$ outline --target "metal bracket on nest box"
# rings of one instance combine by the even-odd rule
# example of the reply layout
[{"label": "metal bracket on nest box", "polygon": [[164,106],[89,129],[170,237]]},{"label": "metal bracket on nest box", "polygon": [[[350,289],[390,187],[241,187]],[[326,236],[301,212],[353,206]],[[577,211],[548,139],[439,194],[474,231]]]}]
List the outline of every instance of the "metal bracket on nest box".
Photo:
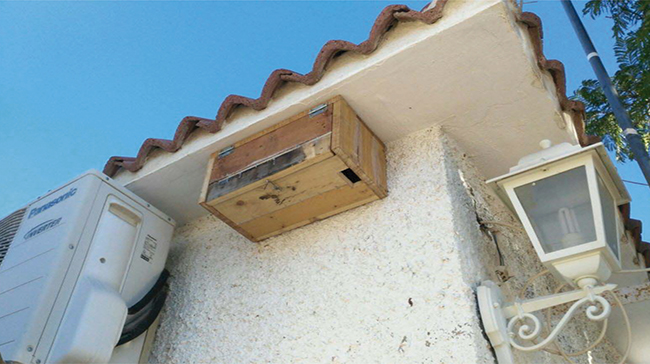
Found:
[{"label": "metal bracket on nest box", "polygon": [[221,150],[218,155],[218,158],[222,158],[230,154],[234,151],[234,147],[232,145]]},{"label": "metal bracket on nest box", "polygon": [[328,104],[322,104],[312,108],[309,112],[309,116],[310,118],[322,113],[326,111],[328,107]]}]

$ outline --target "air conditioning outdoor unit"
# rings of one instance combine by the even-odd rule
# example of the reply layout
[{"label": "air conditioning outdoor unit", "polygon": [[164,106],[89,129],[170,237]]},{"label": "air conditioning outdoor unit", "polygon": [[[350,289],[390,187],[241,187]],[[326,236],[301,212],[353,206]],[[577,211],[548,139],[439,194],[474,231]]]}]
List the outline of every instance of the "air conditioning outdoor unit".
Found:
[{"label": "air conditioning outdoor unit", "polygon": [[0,220],[0,354],[4,360],[27,364],[64,363],[136,363],[146,361],[159,313],[167,294],[165,282],[168,275],[164,268],[175,221],[99,172],[90,171]]}]

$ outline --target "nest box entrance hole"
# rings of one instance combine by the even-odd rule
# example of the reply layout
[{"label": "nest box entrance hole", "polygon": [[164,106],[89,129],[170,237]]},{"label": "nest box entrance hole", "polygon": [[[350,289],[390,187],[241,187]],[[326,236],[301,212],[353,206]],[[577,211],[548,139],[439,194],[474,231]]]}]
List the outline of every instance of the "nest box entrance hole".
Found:
[{"label": "nest box entrance hole", "polygon": [[345,178],[347,180],[352,184],[354,184],[360,181],[361,181],[361,179],[352,169],[348,168],[340,172]]}]

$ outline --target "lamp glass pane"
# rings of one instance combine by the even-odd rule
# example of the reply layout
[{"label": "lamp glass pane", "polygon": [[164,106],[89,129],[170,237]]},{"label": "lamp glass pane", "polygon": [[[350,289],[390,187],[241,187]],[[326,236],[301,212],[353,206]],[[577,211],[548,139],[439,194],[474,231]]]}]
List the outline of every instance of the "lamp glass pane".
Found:
[{"label": "lamp glass pane", "polygon": [[616,208],[613,197],[610,194],[600,176],[598,176],[598,187],[601,204],[606,241],[608,245],[617,258],[619,258],[618,241],[618,235],[615,210]]},{"label": "lamp glass pane", "polygon": [[591,242],[596,240],[596,234],[592,206],[585,167],[581,166],[519,187],[514,190],[535,232],[544,252],[549,253]]}]

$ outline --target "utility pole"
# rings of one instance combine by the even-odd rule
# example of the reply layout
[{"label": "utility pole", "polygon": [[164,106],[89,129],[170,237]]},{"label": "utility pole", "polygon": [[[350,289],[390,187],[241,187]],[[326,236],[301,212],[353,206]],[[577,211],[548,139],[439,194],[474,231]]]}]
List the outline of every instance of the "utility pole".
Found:
[{"label": "utility pole", "polygon": [[644,144],[628,115],[619,98],[615,88],[583,24],[574,7],[571,0],[560,0],[579,39],[589,62],[595,73],[602,89],[633,154],[648,184],[650,185],[650,160]]}]

